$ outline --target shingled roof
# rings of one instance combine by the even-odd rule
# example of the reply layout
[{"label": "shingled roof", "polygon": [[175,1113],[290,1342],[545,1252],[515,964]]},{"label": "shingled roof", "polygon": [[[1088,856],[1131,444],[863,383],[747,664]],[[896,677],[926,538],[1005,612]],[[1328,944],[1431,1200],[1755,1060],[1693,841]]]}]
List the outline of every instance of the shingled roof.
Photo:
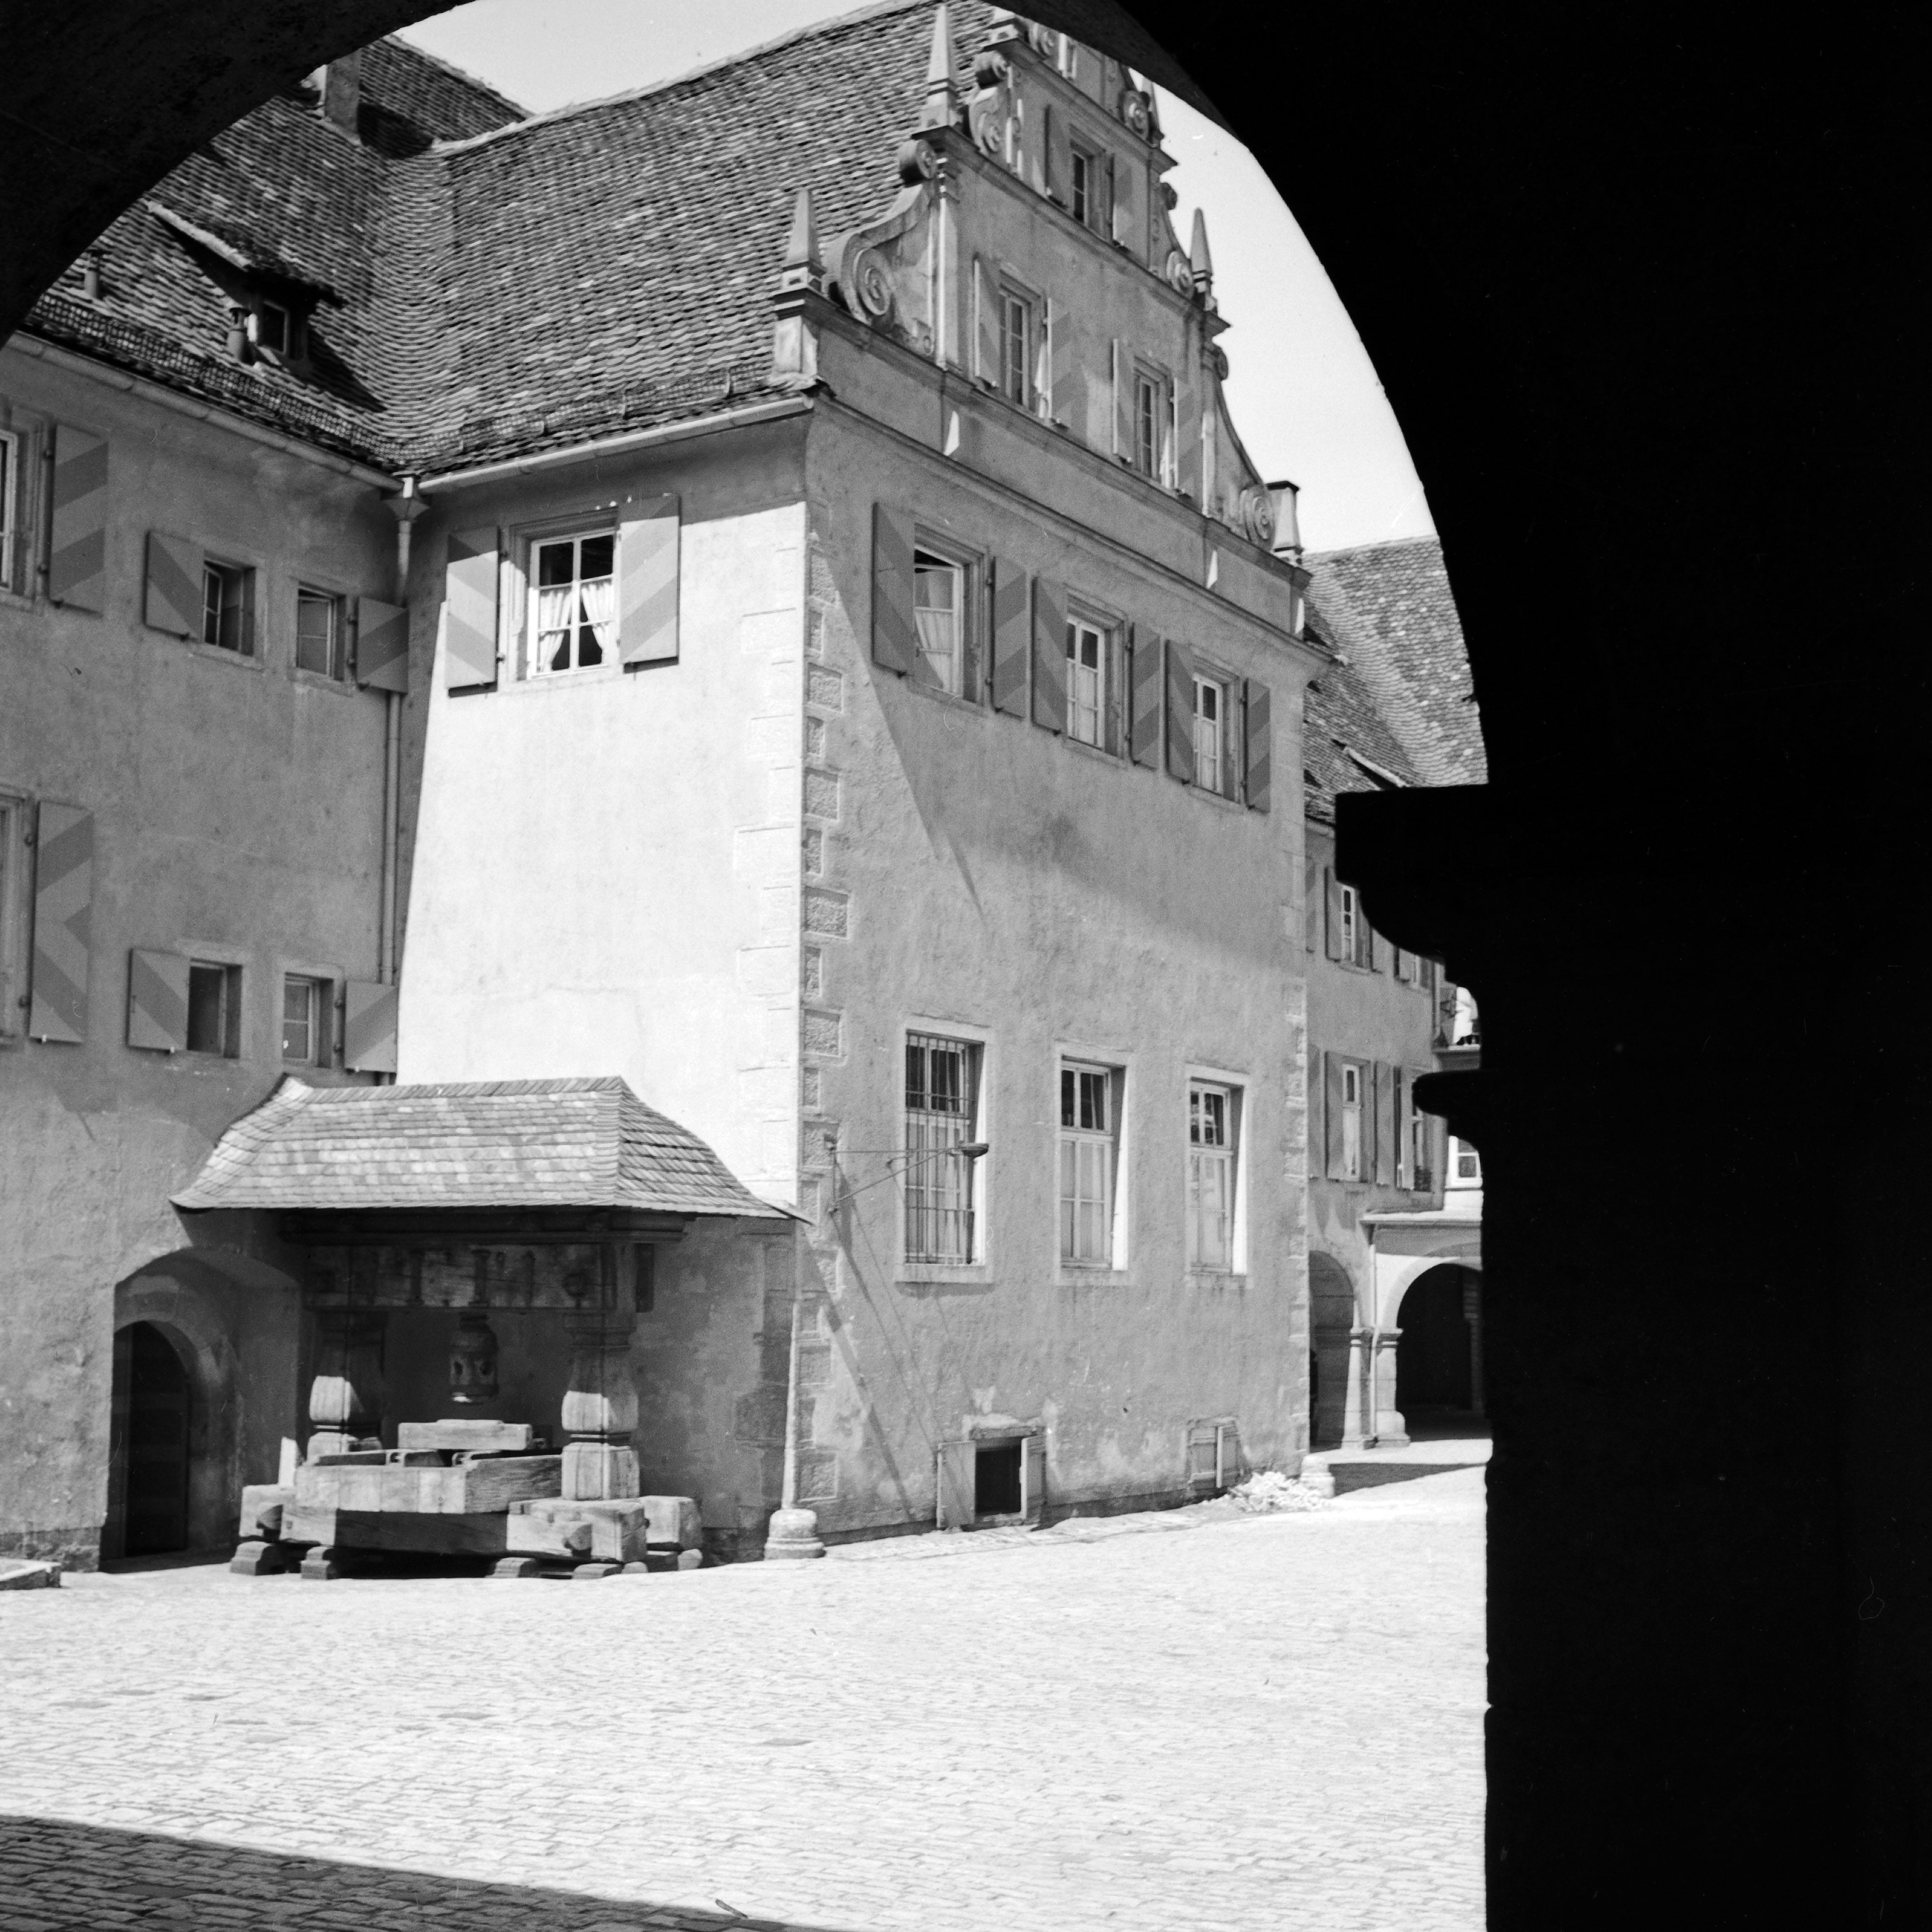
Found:
[{"label": "shingled roof", "polygon": [[1307,596],[1310,626],[1342,656],[1378,713],[1400,741],[1424,783],[1432,785],[1478,784],[1486,781],[1486,757],[1467,652],[1438,539],[1430,537],[1377,544],[1310,556],[1305,560],[1313,579]]},{"label": "shingled roof", "polygon": [[[364,50],[361,140],[350,140],[296,98],[272,99],[218,136],[156,187],[152,202],[120,217],[96,246],[101,294],[86,298],[78,264],[35,306],[29,331],[392,471],[483,462],[695,415],[784,392],[772,382],[770,302],[796,188],[812,188],[821,233],[835,235],[889,206],[898,188],[894,155],[920,112],[931,34],[931,0],[890,0],[675,80],[611,99],[527,118],[501,96],[394,40]],[[312,316],[313,368],[300,375],[226,357],[225,304],[178,225],[326,291]],[[995,9],[967,0],[952,9],[962,83]]]},{"label": "shingled roof", "polygon": [[1305,688],[1303,747],[1305,809],[1309,818],[1332,824],[1336,794],[1386,788],[1360,759],[1380,767],[1406,786],[1425,783],[1404,746],[1378,710],[1370,690],[1349,664],[1339,658],[1324,666]]},{"label": "shingled roof", "polygon": [[753,1197],[703,1141],[643,1103],[620,1077],[380,1087],[311,1088],[290,1076],[262,1105],[228,1128],[190,1186],[172,1198],[181,1209],[358,1210],[605,1207],[662,1214],[789,1219],[789,1212]]}]

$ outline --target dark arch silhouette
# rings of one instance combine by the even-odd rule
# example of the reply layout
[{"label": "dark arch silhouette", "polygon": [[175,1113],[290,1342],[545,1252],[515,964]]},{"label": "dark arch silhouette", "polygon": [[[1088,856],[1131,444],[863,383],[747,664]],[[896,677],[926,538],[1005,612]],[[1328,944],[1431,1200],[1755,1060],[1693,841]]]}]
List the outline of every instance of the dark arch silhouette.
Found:
[{"label": "dark arch silhouette", "polygon": [[[1493,783],[1483,794],[1383,794],[1342,801],[1340,863],[1400,944],[1441,954],[1483,1002],[1484,1071],[1432,1096],[1485,1154],[1486,1347],[1492,1418],[1489,1877],[1493,1926],[1627,1925],[1666,1912],[1712,1924],[1900,1924],[1926,1910],[1930,1555],[1912,1526],[1932,1472],[1909,1380],[1932,1347],[1920,1238],[1870,1197],[1912,1192],[1927,1030],[1889,1018],[1922,977],[1894,971],[1885,934],[1897,887],[1888,827],[1924,817],[1919,517],[1899,428],[1923,333],[1901,324],[1918,248],[1900,184],[1916,177],[1903,8],[1798,35],[1682,8],[1546,14],[1033,0],[1028,10],[1214,103],[1280,186],[1346,300],[1395,404],[1444,539],[1475,668]],[[191,8],[97,0],[10,22],[0,318],[7,324],[116,210],[206,136],[322,58],[440,8],[407,0],[208,0]]]}]

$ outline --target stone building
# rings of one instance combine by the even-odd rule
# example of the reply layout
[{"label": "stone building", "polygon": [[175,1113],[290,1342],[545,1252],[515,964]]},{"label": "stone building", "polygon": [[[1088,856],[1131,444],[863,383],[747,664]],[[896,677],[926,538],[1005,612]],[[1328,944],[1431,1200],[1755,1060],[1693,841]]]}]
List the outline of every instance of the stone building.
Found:
[{"label": "stone building", "polygon": [[566,1432],[585,1358],[623,1381],[636,1418],[597,1438],[647,1490],[696,1496],[718,1554],[754,1553],[781,1500],[805,1504],[832,1538],[1183,1500],[1308,1446],[1304,1081],[1303,818],[1271,775],[1301,758],[1302,686],[1324,658],[1304,638],[1292,489],[1257,475],[1228,416],[1206,229],[1175,234],[1152,96],[1114,61],[986,7],[888,4],[635,94],[536,117],[396,43],[380,42],[248,117],[120,219],[41,304],[0,365],[16,576],[0,616],[25,697],[0,724],[10,982],[26,1000],[5,1060],[10,1359],[0,1372],[12,1544],[68,1556],[217,1541],[241,1484],[270,1480],[294,1438],[382,1442],[442,1401],[442,1364],[497,1351],[495,1412]]},{"label": "stone building", "polygon": [[1480,1415],[1480,1156],[1414,1103],[1414,1082],[1420,1074],[1478,1064],[1474,1006],[1468,990],[1447,982],[1436,962],[1392,946],[1367,920],[1357,887],[1339,878],[1334,863],[1334,800],[1339,792],[1484,782],[1484,751],[1462,637],[1438,542],[1426,538],[1311,556],[1307,632],[1330,656],[1307,689],[1304,726],[1311,1342],[1313,1444],[1404,1442],[1411,1414],[1435,1424]]}]

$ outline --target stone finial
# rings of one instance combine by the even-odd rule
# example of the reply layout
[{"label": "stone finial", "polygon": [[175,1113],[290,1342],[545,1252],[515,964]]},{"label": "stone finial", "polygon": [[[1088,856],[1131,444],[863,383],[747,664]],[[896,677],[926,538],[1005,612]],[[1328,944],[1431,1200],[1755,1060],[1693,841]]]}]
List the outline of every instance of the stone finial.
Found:
[{"label": "stone finial", "polygon": [[1198,207],[1194,212],[1190,249],[1190,262],[1196,292],[1204,296],[1212,289],[1213,269],[1204,212]]},{"label": "stone finial", "polygon": [[924,105],[919,124],[924,128],[952,126],[957,109],[956,59],[948,0],[940,0],[935,13]]},{"label": "stone finial", "polygon": [[782,292],[804,288],[823,292],[824,274],[810,188],[802,185],[798,188],[779,280]]}]

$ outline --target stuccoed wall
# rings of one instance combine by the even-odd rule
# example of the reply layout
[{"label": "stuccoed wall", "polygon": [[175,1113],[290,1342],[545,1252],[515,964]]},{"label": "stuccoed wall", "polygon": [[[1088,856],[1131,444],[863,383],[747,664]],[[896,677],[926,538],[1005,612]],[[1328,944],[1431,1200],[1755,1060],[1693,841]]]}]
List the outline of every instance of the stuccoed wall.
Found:
[{"label": "stuccoed wall", "polygon": [[[95,844],[87,1034],[83,1045],[12,1042],[0,1047],[0,1539],[88,1560],[105,1514],[115,1288],[160,1257],[213,1237],[184,1222],[166,1204],[234,1117],[257,1104],[280,1078],[280,974],[287,969],[373,979],[378,963],[383,725],[382,700],[293,670],[294,593],[298,578],[352,596],[392,591],[394,525],[366,485],[38,359],[10,350],[0,356],[0,391],[34,460],[48,422],[71,423],[109,440],[107,607],[101,616],[0,596],[7,700],[0,709],[0,787],[78,804],[93,812]],[[128,950],[136,946],[198,952],[242,964],[244,1009],[239,1059],[146,1053],[124,1045]],[[142,621],[146,536],[155,526],[258,567],[258,653],[246,662],[148,629]],[[246,1297],[225,1304],[238,1322],[256,1318]]]},{"label": "stuccoed wall", "polygon": [[[759,432],[723,451],[680,445],[656,459],[448,494],[418,527],[412,674],[428,694],[401,986],[399,1078],[405,1082],[620,1074],[646,1102],[699,1134],[754,1192],[788,1202],[796,1189],[803,516],[784,448]],[[524,679],[510,597],[503,598],[506,658],[495,691],[449,696],[427,652],[442,597],[448,530],[595,516],[627,494],[680,495],[680,654],[676,662]]]},{"label": "stuccoed wall", "polygon": [[[806,1048],[807,1158],[819,1204],[856,1188],[817,1240],[814,1274],[828,1299],[823,1384],[807,1403],[808,1447],[837,1461],[836,1495],[811,1498],[828,1533],[850,1532],[931,1516],[935,1447],[980,1414],[1046,1421],[1049,1507],[1171,1498],[1182,1491],[1189,1420],[1235,1414],[1252,1462],[1295,1467],[1306,1439],[1299,950],[1301,825],[1298,785],[1302,656],[1189,575],[1062,526],[1027,502],[838,412],[818,422],[812,441],[812,566],[807,734],[824,862],[808,884]],[[1272,687],[1275,809],[1258,814],[1064,740],[1028,722],[926,693],[872,662],[872,512],[875,500],[1020,563]],[[902,1266],[899,1189],[874,1183],[903,1135],[904,1034],[914,1026],[982,1040],[987,1262],[946,1271]],[[1058,1064],[1063,1053],[1126,1068],[1123,1162],[1128,1265],[1094,1276],[1058,1264]],[[1246,1276],[1190,1280],[1184,1262],[1187,1077],[1213,1070],[1246,1088]],[[1027,496],[1085,524],[1151,526],[1142,553],[1188,548],[1187,526],[1032,440],[1022,425],[1003,460]],[[980,448],[1008,434],[996,413]]]}]

